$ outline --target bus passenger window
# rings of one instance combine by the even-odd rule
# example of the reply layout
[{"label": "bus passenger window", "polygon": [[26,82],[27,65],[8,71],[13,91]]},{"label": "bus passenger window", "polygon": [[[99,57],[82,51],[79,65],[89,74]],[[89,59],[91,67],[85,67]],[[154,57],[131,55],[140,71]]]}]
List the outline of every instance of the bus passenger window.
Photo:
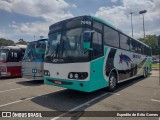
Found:
[{"label": "bus passenger window", "polygon": [[122,49],[129,50],[130,48],[130,41],[129,37],[126,36],[122,34],[120,34],[120,46]]},{"label": "bus passenger window", "polygon": [[136,41],[134,41],[133,39],[131,40],[130,49],[132,52],[136,52],[137,50],[137,45]]},{"label": "bus passenger window", "polygon": [[102,30],[102,24],[98,22],[94,21],[93,23],[93,27],[99,30]]},{"label": "bus passenger window", "polygon": [[119,47],[119,36],[117,31],[110,28],[106,26],[104,28],[104,44],[107,45],[117,47]]},{"label": "bus passenger window", "polygon": [[17,58],[17,54],[18,53],[14,52],[14,57]]},{"label": "bus passenger window", "polygon": [[9,62],[18,62],[19,60],[18,55],[18,51],[13,50],[13,52],[11,49],[8,59]]},{"label": "bus passenger window", "polygon": [[102,34],[101,33],[95,32],[93,35],[93,58],[96,58],[102,55],[103,54],[102,43]]}]

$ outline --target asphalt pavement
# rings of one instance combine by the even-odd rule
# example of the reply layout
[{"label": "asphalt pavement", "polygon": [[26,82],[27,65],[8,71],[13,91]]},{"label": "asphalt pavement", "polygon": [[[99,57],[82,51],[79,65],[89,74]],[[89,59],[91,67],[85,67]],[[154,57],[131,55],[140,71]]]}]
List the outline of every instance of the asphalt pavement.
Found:
[{"label": "asphalt pavement", "polygon": [[[124,111],[128,112],[137,111],[153,111],[160,112],[160,100],[159,71],[153,71],[148,78],[141,78],[141,77],[134,79],[118,84],[117,89],[113,92],[109,92],[104,89],[99,90],[91,93],[87,93],[71,90],[53,86],[44,85],[42,81],[37,81],[20,78],[0,79],[0,112],[13,111],[18,111],[22,112],[27,111],[32,111],[36,112],[49,111],[48,114],[53,113],[59,112],[56,117],[55,115],[49,117],[35,118],[30,118],[16,117],[12,118],[6,117],[0,117],[0,120],[11,120],[9,119],[18,120],[26,119],[30,120],[34,119],[39,120],[39,119],[50,120],[64,119],[71,120],[78,120],[76,119],[85,120],[95,120],[99,119],[106,120],[131,120],[160,120],[160,117],[124,117],[118,116],[120,117],[106,117],[105,114],[110,114],[105,111],[116,111],[116,115],[117,114]],[[60,112],[65,110],[67,112]],[[67,115],[69,117],[63,117]]]}]

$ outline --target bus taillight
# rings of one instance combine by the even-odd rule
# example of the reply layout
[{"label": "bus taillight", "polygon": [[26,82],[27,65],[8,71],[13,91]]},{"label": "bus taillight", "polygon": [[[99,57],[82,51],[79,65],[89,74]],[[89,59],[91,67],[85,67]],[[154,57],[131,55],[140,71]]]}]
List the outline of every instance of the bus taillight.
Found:
[{"label": "bus taillight", "polygon": [[42,73],[42,69],[38,69],[38,73]]}]

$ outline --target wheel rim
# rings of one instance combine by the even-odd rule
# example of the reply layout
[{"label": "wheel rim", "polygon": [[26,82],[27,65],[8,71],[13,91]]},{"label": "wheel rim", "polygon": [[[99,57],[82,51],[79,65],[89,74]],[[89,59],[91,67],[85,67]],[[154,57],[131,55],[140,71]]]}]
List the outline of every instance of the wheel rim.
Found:
[{"label": "wheel rim", "polygon": [[116,85],[116,79],[113,75],[110,79],[110,85],[113,89]]},{"label": "wheel rim", "polygon": [[146,77],[146,70],[144,68],[144,77]]}]

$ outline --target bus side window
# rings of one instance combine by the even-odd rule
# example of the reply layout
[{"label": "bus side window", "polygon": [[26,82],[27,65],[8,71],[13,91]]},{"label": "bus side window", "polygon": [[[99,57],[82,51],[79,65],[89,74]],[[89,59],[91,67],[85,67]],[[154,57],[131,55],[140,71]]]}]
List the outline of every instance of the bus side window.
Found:
[{"label": "bus side window", "polygon": [[130,41],[129,37],[126,36],[122,34],[120,34],[120,46],[122,49],[129,50],[130,48]]},{"label": "bus side window", "polygon": [[18,62],[19,61],[18,57],[19,55],[18,56],[18,51],[14,51],[13,56],[13,62]]},{"label": "bus side window", "polygon": [[15,50],[11,50],[9,54],[9,56],[8,61],[11,62],[18,62],[19,60],[19,56],[18,51]]},{"label": "bus side window", "polygon": [[141,45],[143,44],[139,43],[138,42],[138,46],[136,47],[138,47],[138,51],[137,52],[141,54],[142,54],[142,46]]},{"label": "bus side window", "polygon": [[96,58],[103,55],[103,51],[102,40],[102,34],[98,32],[94,32],[93,37],[93,47],[92,45],[93,49],[93,58]]},{"label": "bus side window", "polygon": [[93,22],[93,26],[94,28],[99,30],[102,31],[102,24],[98,22],[94,21]]},{"label": "bus side window", "polygon": [[8,61],[11,62],[13,61],[13,57],[14,53],[13,50],[10,50],[8,56]]},{"label": "bus side window", "polygon": [[144,54],[144,46],[145,45],[141,44],[141,54]]},{"label": "bus side window", "polygon": [[117,31],[113,29],[106,26],[104,26],[104,44],[107,45],[117,47],[119,47],[119,36]]},{"label": "bus side window", "polygon": [[137,51],[136,50],[136,42],[132,39],[131,38],[130,50],[133,52]]}]

